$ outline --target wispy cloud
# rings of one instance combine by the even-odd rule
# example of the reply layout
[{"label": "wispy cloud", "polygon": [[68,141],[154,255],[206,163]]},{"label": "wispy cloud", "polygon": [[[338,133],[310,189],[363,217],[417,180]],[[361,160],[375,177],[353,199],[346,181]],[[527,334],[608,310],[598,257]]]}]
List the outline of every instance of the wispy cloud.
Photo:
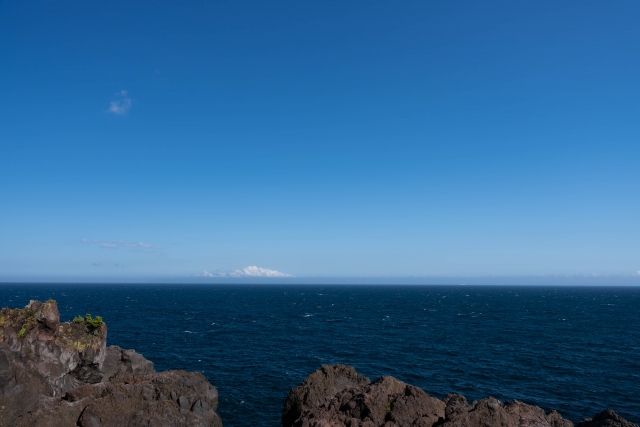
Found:
[{"label": "wispy cloud", "polygon": [[635,275],[640,276],[640,270],[638,270],[635,274]]},{"label": "wispy cloud", "polygon": [[113,249],[124,248],[129,248],[135,251],[151,251],[155,252],[163,249],[162,247],[143,242],[131,242],[120,240],[107,241],[93,240],[83,238],[80,242],[87,244],[94,244],[99,246],[103,248]]},{"label": "wispy cloud", "polygon": [[223,277],[238,278],[249,277],[256,278],[260,277],[265,278],[279,278],[294,277],[293,275],[274,270],[252,266],[248,266],[241,269],[230,271],[231,272],[220,271],[213,273],[206,271],[204,271],[201,277]]},{"label": "wispy cloud", "polygon": [[125,115],[130,109],[132,105],[132,98],[128,97],[128,93],[125,89],[116,94],[118,99],[111,101],[110,106],[108,112],[119,115]]}]

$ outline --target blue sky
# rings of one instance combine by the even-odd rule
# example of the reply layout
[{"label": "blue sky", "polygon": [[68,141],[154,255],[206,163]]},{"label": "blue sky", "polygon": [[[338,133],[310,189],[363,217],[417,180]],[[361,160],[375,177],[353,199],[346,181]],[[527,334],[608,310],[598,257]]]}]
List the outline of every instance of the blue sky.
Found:
[{"label": "blue sky", "polygon": [[603,2],[377,2],[45,1],[0,1],[0,278],[6,280],[72,278],[96,279],[129,278],[146,279],[206,275],[228,278],[282,273],[302,277],[407,277],[567,275],[640,275],[640,3],[635,1]]}]

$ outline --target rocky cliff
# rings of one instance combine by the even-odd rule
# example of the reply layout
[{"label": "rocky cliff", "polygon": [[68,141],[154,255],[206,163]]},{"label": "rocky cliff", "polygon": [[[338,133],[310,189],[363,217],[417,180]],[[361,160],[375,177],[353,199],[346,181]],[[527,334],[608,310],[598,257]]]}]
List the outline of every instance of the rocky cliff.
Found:
[{"label": "rocky cliff", "polygon": [[46,302],[32,301],[23,309],[3,308],[0,314],[0,427],[57,427],[184,426],[214,427],[223,426],[216,411],[218,400],[217,391],[202,374],[177,371],[155,372],[153,364],[135,351],[106,346],[107,327],[100,318],[78,317],[71,322],[61,322],[56,302],[52,300]]},{"label": "rocky cliff", "polygon": [[[432,397],[419,388],[400,381],[392,377],[384,376],[373,382],[358,374],[353,367],[342,365],[323,365],[321,369],[313,373],[301,384],[292,390],[286,400],[282,418],[282,427],[479,427],[573,427],[573,423],[554,411],[546,412],[542,409],[519,401],[503,402],[491,397],[469,403],[463,395],[449,394],[443,400]],[[591,418],[582,421],[575,427],[638,427],[609,409]]]}]

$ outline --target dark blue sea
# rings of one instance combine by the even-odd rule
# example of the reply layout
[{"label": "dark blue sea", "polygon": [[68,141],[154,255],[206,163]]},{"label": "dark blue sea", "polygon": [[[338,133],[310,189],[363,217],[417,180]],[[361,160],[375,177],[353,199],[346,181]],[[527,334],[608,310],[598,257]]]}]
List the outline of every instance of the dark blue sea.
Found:
[{"label": "dark blue sea", "polygon": [[24,307],[30,299],[57,299],[63,321],[88,313],[103,316],[109,328],[108,344],[135,349],[154,362],[157,370],[179,369],[202,371],[220,393],[219,411],[225,426],[279,426],[282,407],[289,390],[322,364],[348,363],[373,380],[381,375],[389,375],[418,386],[437,398],[452,392],[463,393],[470,401],[491,395],[503,400],[517,399],[548,409],[555,409],[574,422],[610,407],[636,423],[640,422],[640,287],[613,288],[577,287],[376,286],[170,285],[48,285],[0,284],[0,306]]}]

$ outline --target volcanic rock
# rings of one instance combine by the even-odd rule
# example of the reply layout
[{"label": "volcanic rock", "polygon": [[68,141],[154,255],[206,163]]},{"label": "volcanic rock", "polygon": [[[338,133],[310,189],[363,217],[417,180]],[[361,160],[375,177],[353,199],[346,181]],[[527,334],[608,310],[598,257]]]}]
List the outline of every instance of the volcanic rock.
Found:
[{"label": "volcanic rock", "polygon": [[580,421],[575,427],[638,427],[638,424],[633,423],[624,419],[611,409],[608,409],[591,418],[587,418]]},{"label": "volcanic rock", "polygon": [[432,397],[417,387],[406,384],[392,377],[384,376],[372,383],[353,388],[337,393],[334,398],[315,407],[305,410],[293,425],[297,427],[329,427],[348,426],[352,427],[397,426],[409,426],[430,427],[440,420],[444,419],[446,404],[442,401]]},{"label": "volcanic rock", "polygon": [[111,381],[94,384],[87,384],[66,393],[65,397],[49,399],[41,408],[26,415],[19,420],[15,427],[77,426],[82,427],[159,426],[199,426],[222,427],[221,420],[215,411],[218,401],[218,393],[201,373],[191,373],[183,371],[166,371],[166,372],[142,374],[118,374]]},{"label": "volcanic rock", "polygon": [[[310,375],[302,384],[292,390],[287,400],[283,414],[283,427],[412,427],[573,427],[573,422],[563,418],[557,411],[545,411],[541,408],[518,401],[502,402],[492,397],[468,403],[465,397],[459,394],[450,394],[441,400],[430,396],[418,387],[406,384],[392,377],[384,376],[370,384],[350,385],[346,387],[333,387],[332,372],[348,372],[351,379],[360,377],[352,367],[342,365],[326,366]],[[610,409],[591,419],[582,420],[576,427],[639,427],[625,420]],[[289,421],[296,413],[300,413],[294,421]],[[293,412],[294,406],[300,412]]]},{"label": "volcanic rock", "polygon": [[563,418],[557,411],[550,411],[546,413],[543,409],[536,406],[532,406],[516,400],[512,402],[502,402],[492,397],[468,404],[464,396],[457,394],[450,394],[442,400],[446,403],[445,419],[439,426],[446,427],[493,426],[514,427],[573,427],[573,422]]},{"label": "volcanic rock", "polygon": [[186,427],[199,426],[220,427],[222,423],[215,411],[218,401],[217,392],[202,374],[177,371],[155,372],[152,363],[133,350],[125,350],[116,346],[106,347],[107,326],[99,319],[77,317],[73,322],[60,322],[57,303],[51,300],[44,303],[32,301],[23,309],[4,308],[0,313],[0,426],[7,427],[19,426],[94,427],[182,426]]},{"label": "volcanic rock", "polygon": [[311,374],[298,386],[291,390],[285,402],[284,409],[282,416],[282,423],[284,427],[290,427],[299,418],[303,411],[320,405],[329,401],[338,393],[348,389],[371,383],[369,379],[357,373],[354,367],[340,364],[335,365],[322,365],[320,370],[317,370]]},{"label": "volcanic rock", "polygon": [[103,376],[102,381],[107,381],[119,373],[145,374],[155,372],[153,363],[145,358],[134,350],[126,350],[116,346],[111,346],[106,348],[106,354],[102,368]]}]

